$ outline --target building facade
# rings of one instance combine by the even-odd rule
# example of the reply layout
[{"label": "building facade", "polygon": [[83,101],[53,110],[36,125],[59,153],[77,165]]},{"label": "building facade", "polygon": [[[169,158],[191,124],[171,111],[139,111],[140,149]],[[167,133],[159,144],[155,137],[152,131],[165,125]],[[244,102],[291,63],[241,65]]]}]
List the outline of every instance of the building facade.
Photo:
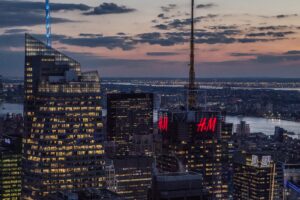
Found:
[{"label": "building facade", "polygon": [[[227,148],[226,140],[222,140],[221,134],[222,126],[222,117],[220,112],[211,112],[198,110],[196,111],[180,111],[162,112],[159,116],[158,125],[160,134],[162,134],[163,154],[172,155],[178,160],[178,168],[181,172],[186,171],[191,171],[199,173],[203,176],[203,185],[213,199],[228,199],[228,182],[226,181],[226,176],[224,167],[228,167],[228,158],[224,158],[228,155],[227,151],[223,151],[223,147]],[[160,169],[168,169],[170,166],[159,166]],[[167,162],[159,161],[160,165]]]},{"label": "building facade", "polygon": [[207,192],[203,187],[203,180],[201,175],[193,172],[182,172],[180,173],[154,173],[152,179],[152,185],[149,191],[148,200],[208,200],[209,198]]},{"label": "building facade", "polygon": [[234,161],[233,167],[234,169],[233,182],[233,200],[242,200],[246,199],[255,200],[259,199],[263,200],[267,200],[271,199],[275,200],[279,200],[283,199],[283,191],[284,193],[283,184],[283,169],[272,160],[271,156],[266,155],[252,154],[243,152],[235,154]]},{"label": "building facade", "polygon": [[153,155],[153,94],[147,93],[120,93],[118,94],[108,94],[107,99],[107,138],[109,142],[114,142],[115,146],[115,154],[119,156],[128,155]]},{"label": "building facade", "polygon": [[21,165],[22,158],[21,149],[21,135],[5,135],[1,141],[0,139],[0,200],[17,200],[21,199],[22,179],[21,174],[22,170]]},{"label": "building facade", "polygon": [[135,200],[146,200],[147,196],[148,188],[151,186],[152,168],[153,159],[148,156],[129,156],[127,157],[113,158],[113,163],[115,171],[116,191],[120,196],[126,199]]},{"label": "building facade", "polygon": [[24,198],[31,198],[35,199],[53,193],[63,191],[75,191],[84,188],[98,188],[102,187],[104,177],[103,164],[103,159],[104,149],[102,145],[103,136],[101,132],[103,127],[100,100],[100,86],[98,72],[81,72],[81,68],[78,62],[51,48],[26,33],[25,60],[25,98],[24,107],[25,129],[23,144],[24,185],[23,190]]}]

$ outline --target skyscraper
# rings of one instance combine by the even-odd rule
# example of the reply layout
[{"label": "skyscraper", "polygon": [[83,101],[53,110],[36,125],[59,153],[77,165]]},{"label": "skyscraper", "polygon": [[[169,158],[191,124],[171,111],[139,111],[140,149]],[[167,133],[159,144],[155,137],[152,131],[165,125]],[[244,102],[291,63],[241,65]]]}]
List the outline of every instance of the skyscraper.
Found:
[{"label": "skyscraper", "polygon": [[25,56],[25,97],[24,104],[25,132],[23,144],[24,189],[23,187],[24,198],[32,198],[36,199],[40,196],[44,196],[50,193],[54,193],[58,191],[76,191],[83,188],[101,188],[104,176],[103,165],[103,158],[104,150],[101,142],[103,139],[101,131],[103,126],[101,117],[100,94],[100,86],[98,72],[81,72],[81,68],[79,63],[34,38],[26,33]]},{"label": "skyscraper", "polygon": [[[223,165],[228,167],[228,160],[226,151],[222,152],[226,142],[221,136],[222,124],[222,118],[220,112],[202,111],[200,109],[197,111],[172,111],[165,113],[161,113],[159,119],[159,126],[160,132],[163,136],[163,153],[173,155],[178,159],[180,171],[192,171],[203,175],[203,185],[213,199],[228,199],[228,184],[225,180],[224,175],[225,170]],[[174,167],[170,168],[169,166],[158,166],[162,169],[174,169]],[[169,165],[169,163],[159,160],[159,163],[165,163]],[[159,157],[159,159],[165,159],[165,157]]]},{"label": "skyscraper", "polygon": [[116,146],[116,150],[115,154],[119,156],[128,155],[152,155],[153,151],[153,94],[147,93],[120,93],[118,94],[108,94],[107,99],[107,135],[108,141],[114,142]]},{"label": "skyscraper", "polygon": [[241,153],[237,153],[234,158],[234,162],[233,169],[234,167],[233,184],[233,200],[241,200],[246,199],[255,200],[259,199],[266,200],[272,199],[275,200],[279,200],[283,199],[283,169],[272,160],[271,156],[260,154],[252,154],[243,152]]}]

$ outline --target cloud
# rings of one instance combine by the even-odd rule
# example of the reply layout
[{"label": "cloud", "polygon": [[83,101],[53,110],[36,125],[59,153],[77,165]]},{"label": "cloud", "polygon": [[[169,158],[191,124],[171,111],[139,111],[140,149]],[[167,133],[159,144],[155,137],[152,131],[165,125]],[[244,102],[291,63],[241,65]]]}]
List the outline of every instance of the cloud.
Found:
[{"label": "cloud", "polygon": [[161,7],[162,11],[166,12],[170,12],[170,11],[175,9],[177,6],[176,4],[170,4],[166,6],[163,6]]},{"label": "cloud", "polygon": [[158,32],[153,32],[151,33],[146,33],[137,35],[137,37],[135,40],[136,42],[141,43],[147,43],[151,45],[169,46],[173,46],[177,44],[182,44],[187,41],[182,37],[181,36],[171,35],[168,36],[164,34],[162,34]]},{"label": "cloud", "polygon": [[18,28],[14,29],[10,29],[4,31],[6,32],[3,33],[8,34],[13,34],[20,33],[24,33],[30,31],[27,29],[23,29]]},{"label": "cloud", "polygon": [[300,50],[293,50],[289,51],[284,53],[286,55],[300,55]]},{"label": "cloud", "polygon": [[[173,19],[161,24],[155,26],[155,28],[162,30],[166,30],[177,29],[181,30],[188,26],[190,26],[191,22],[191,19],[189,18],[185,18],[187,19]],[[194,20],[196,23],[201,21],[202,20],[206,19],[210,19],[218,17],[218,15],[210,14],[209,14],[205,16],[196,17]]]},{"label": "cloud", "polygon": [[111,14],[115,14],[128,13],[136,11],[134,10],[136,9],[125,7],[127,6],[120,6],[114,3],[104,3],[95,8],[91,11],[84,14],[89,15],[100,15]]},{"label": "cloud", "polygon": [[292,17],[296,17],[299,15],[295,14],[292,14],[288,15],[280,14],[282,15],[277,15],[276,18],[280,19],[285,18]]},{"label": "cloud", "polygon": [[230,56],[237,57],[246,57],[253,56],[257,56],[260,54],[250,53],[231,53]]},{"label": "cloud", "polygon": [[169,29],[168,25],[162,24],[157,24],[159,25],[155,25],[154,28],[161,30],[168,30]]},{"label": "cloud", "polygon": [[147,52],[146,55],[149,56],[159,57],[162,56],[168,56],[179,55],[179,53],[175,52]]},{"label": "cloud", "polygon": [[84,33],[86,34],[80,34],[78,38],[70,37],[59,38],[59,42],[65,44],[79,46],[89,47],[93,48],[98,47],[104,47],[111,50],[114,49],[119,48],[125,51],[134,49],[135,47],[135,43],[130,37],[118,35],[116,36],[104,36],[100,34],[88,34]]},{"label": "cloud", "polygon": [[234,29],[235,29],[235,30],[239,27],[235,25],[227,26],[228,25],[224,26],[226,25],[221,25],[217,26],[211,26],[208,28],[215,30],[219,30],[219,29],[223,30]]},{"label": "cloud", "polygon": [[286,26],[278,25],[280,26],[269,26],[255,27],[257,29],[261,31],[273,30],[273,31],[286,29],[290,27]]},{"label": "cloud", "polygon": [[169,17],[168,17],[163,13],[160,14],[156,17],[163,19],[169,19]]},{"label": "cloud", "polygon": [[[45,6],[43,2],[20,1],[4,0],[0,0],[0,28],[10,27],[23,26],[32,26],[46,23],[44,22],[44,7]],[[84,11],[90,7],[83,4],[72,4],[52,3],[51,8],[53,12],[64,10],[75,10],[75,9],[79,10]],[[72,20],[61,18],[52,17],[52,23],[57,23],[72,22]]]},{"label": "cloud", "polygon": [[196,8],[201,9],[206,9],[211,8],[216,6],[216,4],[210,3],[206,4],[200,4],[196,6]]},{"label": "cloud", "polygon": [[281,37],[281,38],[286,36],[289,35],[294,34],[296,33],[292,31],[280,32],[273,32],[269,31],[271,32],[266,32],[250,33],[246,35],[249,37],[264,37],[268,36],[277,37]]}]

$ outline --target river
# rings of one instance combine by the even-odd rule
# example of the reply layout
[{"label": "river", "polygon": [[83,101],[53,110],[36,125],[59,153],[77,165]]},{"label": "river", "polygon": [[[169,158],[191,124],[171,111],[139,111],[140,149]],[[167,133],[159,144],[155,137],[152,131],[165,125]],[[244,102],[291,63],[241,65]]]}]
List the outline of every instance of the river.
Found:
[{"label": "river", "polygon": [[[273,135],[276,126],[282,127],[288,131],[293,132],[297,134],[300,134],[300,122],[294,122],[283,120],[274,120],[262,118],[254,117],[243,117],[231,116],[227,116],[226,118],[226,122],[235,124],[234,125],[234,131],[235,129],[237,124],[239,124],[241,120],[246,121],[250,126],[251,133],[252,132],[262,132],[268,135]],[[20,114],[23,113],[23,106],[22,104],[10,103],[3,103],[1,104],[0,105],[0,115],[4,115],[8,113],[16,113]],[[155,118],[154,121],[157,121],[157,110],[154,114]],[[104,109],[102,114],[106,115],[107,111]]]},{"label": "river", "polygon": [[23,114],[23,104],[11,103],[1,103],[0,106],[0,115],[6,115],[8,113]]},{"label": "river", "polygon": [[227,116],[226,118],[226,122],[235,124],[234,125],[234,131],[235,129],[237,124],[239,124],[241,120],[246,121],[250,126],[250,131],[253,132],[262,132],[268,135],[273,135],[275,130],[275,127],[278,126],[285,129],[290,132],[293,132],[297,134],[300,134],[300,122],[294,122],[283,120],[275,120],[262,118],[254,117],[243,117],[231,116]]}]

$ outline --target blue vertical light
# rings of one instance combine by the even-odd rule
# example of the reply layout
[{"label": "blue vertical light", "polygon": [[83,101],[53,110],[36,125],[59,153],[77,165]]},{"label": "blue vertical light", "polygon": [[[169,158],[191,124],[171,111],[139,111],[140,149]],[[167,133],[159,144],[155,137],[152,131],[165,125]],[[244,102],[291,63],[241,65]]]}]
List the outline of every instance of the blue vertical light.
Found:
[{"label": "blue vertical light", "polygon": [[49,1],[51,0],[46,0],[45,11],[46,9],[46,32],[47,46],[50,47],[51,47],[51,23],[50,8],[50,3]]}]

